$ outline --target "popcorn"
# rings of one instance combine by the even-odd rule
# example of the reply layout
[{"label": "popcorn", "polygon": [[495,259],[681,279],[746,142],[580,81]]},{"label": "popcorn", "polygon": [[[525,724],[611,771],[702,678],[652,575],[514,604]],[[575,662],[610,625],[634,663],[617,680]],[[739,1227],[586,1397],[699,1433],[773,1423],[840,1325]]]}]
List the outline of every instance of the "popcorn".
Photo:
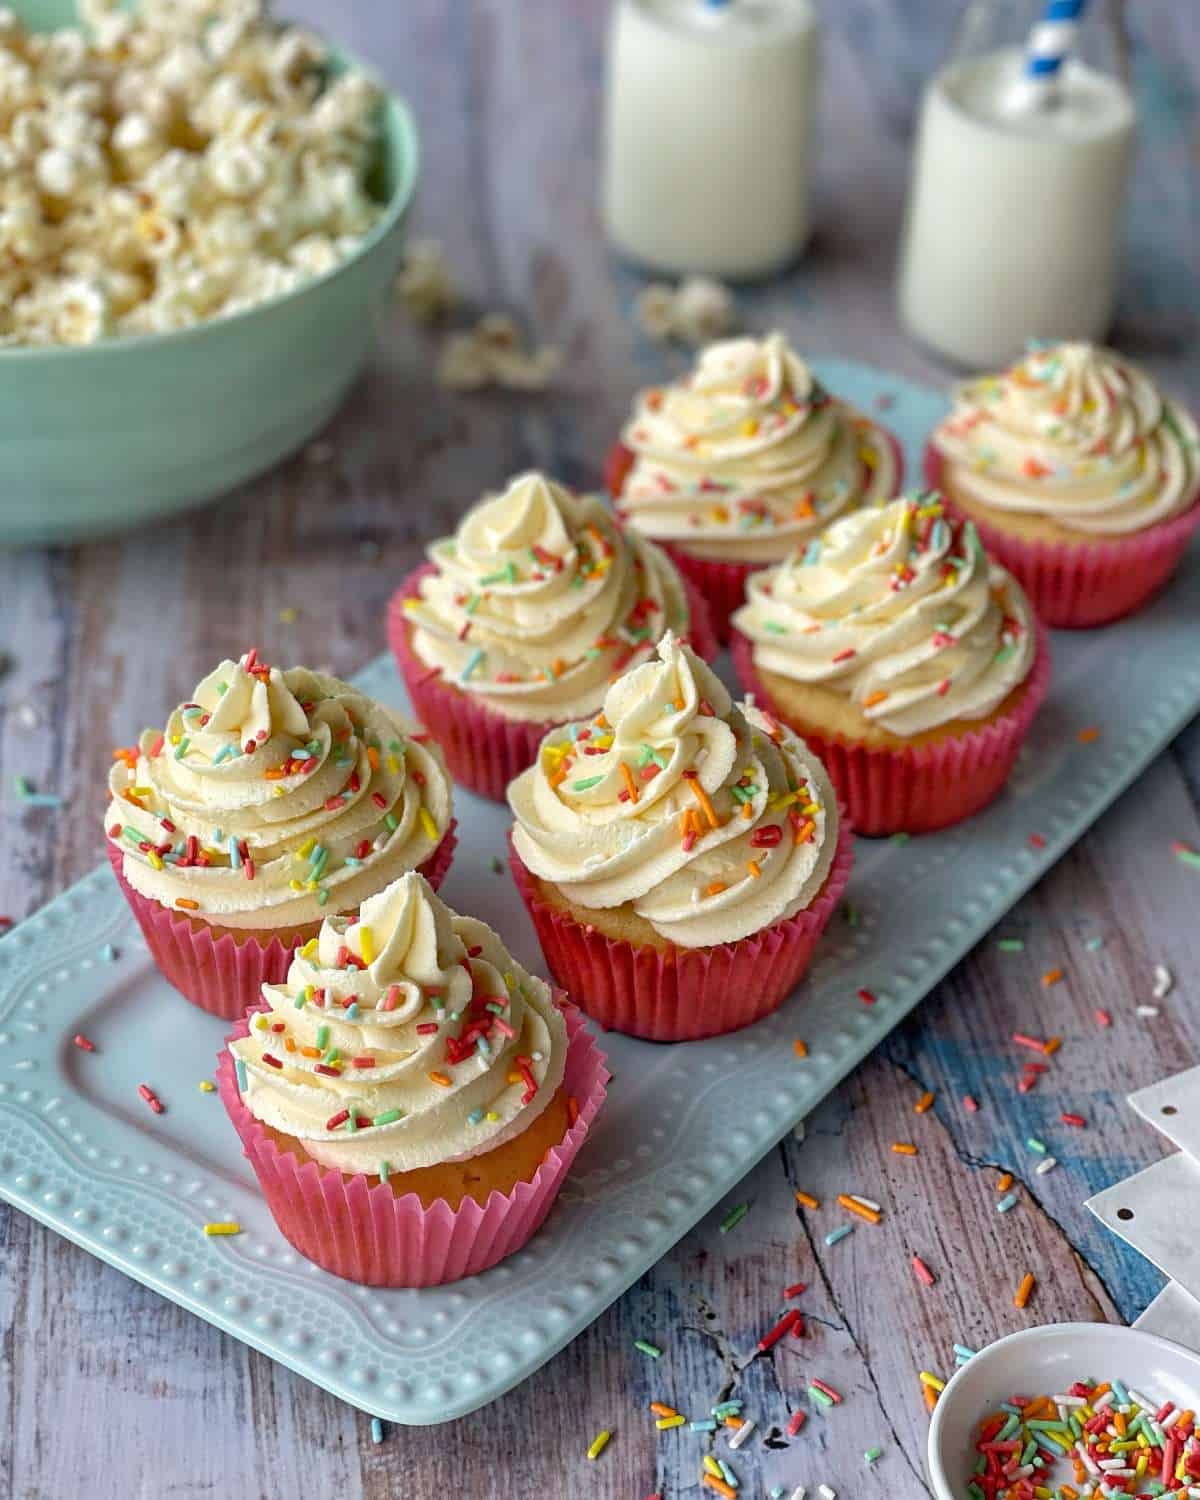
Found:
[{"label": "popcorn", "polygon": [[468,391],[479,390],[491,385],[522,391],[544,390],[562,361],[558,349],[545,347],[530,351],[523,346],[516,324],[507,314],[491,313],[482,318],[471,331],[452,335],[446,342],[438,363],[436,374],[439,384],[449,389]]},{"label": "popcorn", "polygon": [[735,305],[731,293],[722,284],[703,276],[687,277],[676,289],[661,283],[648,284],[639,294],[635,306],[637,320],[645,332],[658,341],[674,339],[699,347],[730,332],[735,320]]},{"label": "popcorn", "polygon": [[407,248],[404,263],[397,278],[396,291],[410,315],[420,323],[438,322],[458,305],[459,295],[444,257],[440,243],[433,240],[414,240]]},{"label": "popcorn", "polygon": [[114,336],[174,330],[258,304],[333,270],[353,253],[382,213],[365,186],[379,127],[380,91],[356,70],[325,79],[326,48],[309,30],[272,21],[265,0],[143,0],[130,12],[117,0],[76,0],[82,28],[30,34],[10,10],[0,6],[0,343],[77,344]]}]

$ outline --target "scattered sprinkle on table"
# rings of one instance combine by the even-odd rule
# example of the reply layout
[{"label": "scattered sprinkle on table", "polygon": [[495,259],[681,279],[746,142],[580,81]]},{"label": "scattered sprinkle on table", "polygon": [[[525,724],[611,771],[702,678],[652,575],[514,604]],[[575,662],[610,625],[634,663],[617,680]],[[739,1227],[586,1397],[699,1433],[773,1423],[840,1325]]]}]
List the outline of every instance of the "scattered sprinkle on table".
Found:
[{"label": "scattered sprinkle on table", "polygon": [[800,1039],[796,1039],[793,1044],[793,1048],[797,1056],[805,1059],[808,1055],[808,1049],[806,1043]]},{"label": "scattered sprinkle on table", "polygon": [[38,793],[26,777],[18,775],[15,779],[15,786],[19,797],[27,806],[57,808],[62,806],[62,798],[56,794],[46,793]]},{"label": "scattered sprinkle on table", "polygon": [[839,1194],[837,1200],[840,1206],[873,1224],[881,1223],[882,1213],[879,1207],[868,1200],[862,1200],[857,1195]]},{"label": "scattered sprinkle on table", "polygon": [[1049,987],[1061,981],[1064,977],[1064,971],[1059,967],[1053,967],[1042,974],[1041,982],[1044,987]]},{"label": "scattered sprinkle on table", "polygon": [[1006,1213],[1016,1206],[1018,1199],[1016,1193],[1009,1193],[997,1201],[996,1207],[996,1211],[1002,1214]]},{"label": "scattered sprinkle on table", "polygon": [[820,1207],[820,1200],[814,1196],[802,1190],[797,1190],[795,1194],[796,1201],[803,1207],[814,1211]]},{"label": "scattered sprinkle on table", "polygon": [[729,1212],[718,1228],[722,1234],[728,1233],[745,1217],[749,1209],[749,1203],[743,1203],[738,1205]]},{"label": "scattered sprinkle on table", "polygon": [[1078,731],[1078,739],[1080,743],[1087,744],[1095,742],[1100,736],[1101,732],[1099,726],[1086,726]]},{"label": "scattered sprinkle on table", "polygon": [[587,1460],[596,1460],[607,1445],[612,1435],[610,1430],[605,1429],[600,1431],[589,1446],[586,1452]]},{"label": "scattered sprinkle on table", "polygon": [[657,1359],[661,1357],[662,1351],[659,1347],[643,1339],[634,1339],[634,1347],[642,1353],[650,1358]]},{"label": "scattered sprinkle on table", "polygon": [[878,1446],[873,1446],[864,1451],[864,1462],[869,1466],[877,1462],[882,1455],[882,1448]]},{"label": "scattered sprinkle on table", "polygon": [[82,1033],[77,1033],[73,1038],[73,1044],[79,1049],[89,1053],[95,1052],[96,1048],[94,1043]]},{"label": "scattered sprinkle on table", "polygon": [[1195,869],[1200,869],[1200,853],[1190,846],[1181,842],[1175,842],[1172,847],[1178,861],[1188,867]]},{"label": "scattered sprinkle on table", "polygon": [[932,1287],[936,1280],[934,1273],[919,1255],[914,1253],[911,1262],[914,1272],[919,1280],[928,1287]]},{"label": "scattered sprinkle on table", "polygon": [[203,1231],[206,1236],[215,1237],[236,1235],[241,1233],[241,1225],[235,1221],[214,1221],[206,1223],[203,1227]]},{"label": "scattered sprinkle on table", "polygon": [[787,1312],[772,1328],[757,1341],[756,1347],[758,1351],[763,1352],[769,1351],[781,1338],[803,1321],[799,1310],[793,1309]]},{"label": "scattered sprinkle on table", "polygon": [[963,1095],[962,1104],[965,1110],[969,1113],[974,1113],[978,1112],[980,1107],[978,1102],[971,1094]]},{"label": "scattered sprinkle on table", "polygon": [[371,1439],[374,1444],[379,1444],[383,1442],[384,1438],[384,1431],[382,1422],[379,1417],[372,1417],[370,1427]]},{"label": "scattered sprinkle on table", "polygon": [[915,1156],[919,1154],[918,1149],[914,1144],[902,1141],[894,1141],[891,1146],[892,1153],[908,1156]]},{"label": "scattered sprinkle on table", "polygon": [[736,1450],[742,1447],[754,1431],[757,1425],[754,1419],[746,1419],[737,1429],[729,1441],[730,1450]]},{"label": "scattered sprinkle on table", "polygon": [[1024,940],[1019,938],[1002,938],[997,941],[996,946],[999,951],[1006,952],[1019,952],[1024,950],[1025,946]]},{"label": "scattered sprinkle on table", "polygon": [[854,1230],[855,1226],[851,1224],[841,1226],[825,1235],[824,1241],[827,1247],[831,1247],[837,1244],[851,1234]]},{"label": "scattered sprinkle on table", "polygon": [[928,1111],[933,1104],[935,1099],[935,1094],[931,1091],[926,1091],[918,1100],[914,1106],[914,1112],[918,1114],[923,1114]]}]

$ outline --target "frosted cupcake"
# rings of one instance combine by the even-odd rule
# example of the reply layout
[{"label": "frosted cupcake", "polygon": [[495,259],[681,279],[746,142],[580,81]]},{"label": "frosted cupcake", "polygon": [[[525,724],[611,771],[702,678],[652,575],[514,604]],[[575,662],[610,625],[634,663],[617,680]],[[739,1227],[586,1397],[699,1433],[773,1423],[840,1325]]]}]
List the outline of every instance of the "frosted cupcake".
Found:
[{"label": "frosted cupcake", "polygon": [[1007,371],[965,382],[955,390],[953,412],[933,435],[926,453],[926,474],[956,511],[976,523],[988,551],[1019,579],[1045,624],[1080,627],[1106,623],[1134,611],[1166,583],[1200,520],[1200,433],[1189,414],[1159,391],[1148,376],[1118,354],[1086,344],[1069,343],[1034,349]]},{"label": "frosted cupcake", "polygon": [[946,521],[940,497],[932,493],[868,507],[836,522],[798,557],[750,579],[747,604],[735,615],[734,660],[739,677],[757,701],[801,734],[824,763],[857,833],[928,832],[958,821],[983,808],[1001,790],[1048,683],[1049,661],[1028,601],[1016,581],[987,557],[972,530]]},{"label": "frosted cupcake", "polygon": [[221,1094],[281,1232],[304,1255],[333,1273],[374,1285],[432,1285],[485,1269],[520,1247],[541,1224],[604,1096],[605,1064],[573,1009],[565,1015],[549,986],[520,967],[486,924],[450,912],[421,875],[410,872],[362,904],[357,921],[331,916],[293,959],[283,983],[263,985],[263,1006],[239,1023],[217,1068]]},{"label": "frosted cupcake", "polygon": [[666,630],[690,636],[703,655],[714,651],[704,606],[662,551],[639,535],[622,532],[599,499],[577,495],[539,473],[527,473],[470,509],[454,534],[431,544],[428,564],[409,577],[393,599],[389,611],[389,637],[415,709],[440,742],[456,780],[478,793],[502,801],[508,782],[534,760],[540,739],[553,725],[596,712],[612,677],[649,657]]},{"label": "frosted cupcake", "polygon": [[754,569],[781,562],[833,519],[861,505],[894,495],[901,483],[902,461],[899,446],[891,433],[826,391],[779,332],[763,340],[744,338],[715,343],[702,352],[693,373],[676,384],[643,392],[610,460],[606,478],[620,514],[630,527],[662,544],[706,598],[719,639],[728,640],[730,615],[743,601],[746,578]]},{"label": "frosted cupcake", "polygon": [[256,1001],[262,982],[282,980],[295,947],[316,934],[324,915],[350,911],[408,869],[422,868],[436,886],[448,868],[455,841],[450,783],[440,756],[423,731],[340,680],[301,668],[270,668],[252,651],[237,661],[223,661],[172,714],[164,731],[145,730],[136,746],[115,752],[105,824],[108,856],[161,971],[191,1002],[230,1020]]},{"label": "frosted cupcake", "polygon": [[512,782],[508,797],[516,822],[511,841],[511,864],[552,973],[602,1026],[657,1040],[680,1040],[731,1031],[774,1011],[800,979],[844,886],[853,856],[828,779],[817,758],[794,736],[755,709],[736,706],[716,676],[689,648],[669,636],[659,644],[656,659],[626,674],[608,692],[602,713],[547,735],[536,764]]}]

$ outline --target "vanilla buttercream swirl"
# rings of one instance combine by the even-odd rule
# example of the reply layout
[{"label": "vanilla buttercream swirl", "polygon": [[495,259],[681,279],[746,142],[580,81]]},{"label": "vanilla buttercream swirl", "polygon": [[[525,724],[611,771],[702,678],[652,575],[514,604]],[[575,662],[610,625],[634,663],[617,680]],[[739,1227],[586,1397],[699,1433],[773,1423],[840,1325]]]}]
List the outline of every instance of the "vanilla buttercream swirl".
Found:
[{"label": "vanilla buttercream swirl", "polygon": [[692,375],[678,383],[642,393],[621,440],[636,456],[617,503],[631,526],[660,541],[677,544],[700,556],[736,562],[777,562],[835,517],[862,503],[894,495],[899,479],[895,450],[884,431],[845,403],[829,395],[780,333],[759,341],[747,338],[717,342],[703,351]]},{"label": "vanilla buttercream swirl", "polygon": [[836,801],[824,770],[802,742],[750,706],[737,707],[715,674],[687,647],[669,635],[659,644],[656,659],[625,675],[609,689],[601,716],[551,733],[542,742],[537,763],[509,785],[516,851],[533,874],[556,884],[570,901],[596,910],[628,904],[662,936],[682,948],[739,940],[808,907],[820,892],[833,860],[839,828]]},{"label": "vanilla buttercream swirl", "polygon": [[439,753],[419,728],[340,680],[300,668],[268,668],[251,655],[222,662],[172,714],[164,731],[145,730],[136,747],[116,753],[105,828],[124,853],[123,872],[132,887],[163,904],[230,927],[277,928],[319,921],[324,914],[350,910],[384,884],[425,861],[441,841],[452,819],[451,787]]},{"label": "vanilla buttercream swirl", "polygon": [[596,711],[613,674],[648,658],[667,628],[686,634],[690,623],[685,589],[675,567],[654,544],[621,530],[598,498],[579,496],[541,474],[532,471],[513,480],[502,493],[484,499],[467,513],[453,536],[434,541],[428,553],[436,571],[420,579],[420,596],[406,602],[415,654],[464,692],[511,719],[558,722]]},{"label": "vanilla buttercream swirl", "polygon": [[1035,348],[1005,372],[964,382],[955,389],[953,411],[932,440],[947,462],[946,488],[999,511],[1045,516],[1067,528],[1096,535],[1123,535],[1177,516],[1200,496],[1200,432],[1190,414],[1163,394],[1142,370],[1112,351],[1080,342]]},{"label": "vanilla buttercream swirl", "polygon": [[362,904],[358,920],[326,918],[318,935],[295,954],[284,984],[262,986],[267,1009],[252,1016],[249,1034],[229,1045],[245,1069],[244,1103],[260,1121],[297,1139],[316,1161],[344,1172],[388,1175],[479,1155],[522,1133],[542,1112],[563,1080],[568,1033],[549,986],[520,967],[486,924],[452,913],[418,873],[408,873]]},{"label": "vanilla buttercream swirl", "polygon": [[849,699],[868,721],[899,736],[911,736],[954,720],[986,718],[1029,675],[1037,646],[1032,611],[1018,583],[984,553],[973,527],[953,527],[944,517],[940,496],[931,492],[862,509],[836,522],[800,556],[750,577],[746,605],[734,615],[734,626],[752,641],[756,666],[801,683],[820,685]]}]

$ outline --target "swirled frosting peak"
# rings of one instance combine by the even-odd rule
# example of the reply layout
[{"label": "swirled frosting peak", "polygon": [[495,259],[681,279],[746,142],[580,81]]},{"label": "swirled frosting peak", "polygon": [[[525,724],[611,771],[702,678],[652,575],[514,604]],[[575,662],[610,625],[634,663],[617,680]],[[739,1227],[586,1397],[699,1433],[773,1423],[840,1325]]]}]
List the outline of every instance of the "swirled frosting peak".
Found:
[{"label": "swirled frosting peak", "polygon": [[532,873],[559,886],[568,899],[584,907],[611,908],[627,903],[664,938],[681,947],[700,947],[743,938],[810,905],[824,883],[835,853],[838,819],[835,799],[822,766],[800,741],[753,708],[736,706],[714,673],[670,634],[658,646],[656,659],[629,672],[609,689],[601,715],[552,732],[543,740],[537,763],[511,783],[508,796],[517,823],[513,837],[518,854]]},{"label": "swirled frosting peak", "polygon": [[267,1010],[254,1014],[248,1036],[230,1044],[245,1070],[244,1102],[257,1119],[299,1140],[316,1161],[344,1172],[384,1176],[481,1154],[525,1130],[542,1111],[563,1079],[567,1032],[548,985],[520,969],[488,926],[452,913],[418,873],[409,873],[363,904],[357,920],[337,916],[324,920],[319,935],[297,952],[284,984],[262,987]]},{"label": "swirled frosting peak", "polygon": [[420,596],[406,601],[415,653],[457,687],[509,718],[556,722],[598,709],[611,676],[648,657],[665,629],[687,632],[689,620],[685,590],[673,565],[656,546],[641,537],[622,532],[598,498],[579,496],[536,471],[515,478],[502,493],[486,498],[467,513],[454,536],[435,541],[428,551],[435,570],[420,580]]},{"label": "swirled frosting peak", "polygon": [[236,661],[223,661],[172,714],[164,731],[145,730],[136,746],[116,752],[105,829],[122,850],[124,877],[142,894],[223,926],[263,929],[317,922],[327,911],[348,911],[384,884],[429,858],[452,821],[451,789],[439,754],[417,727],[339,680],[300,668],[283,670],[264,664],[253,651]]},{"label": "swirled frosting peak", "polygon": [[703,351],[692,374],[676,384],[643,392],[621,440],[636,456],[618,502],[630,525],[659,541],[676,543],[701,556],[740,562],[775,562],[833,518],[861,503],[893,495],[899,478],[894,450],[882,430],[844,403],[828,394],[780,333],[761,340],[742,338],[715,343]]},{"label": "swirled frosting peak", "polygon": [[734,617],[735,626],[753,642],[755,665],[800,683],[820,685],[849,699],[869,722],[900,736],[910,736],[952,721],[987,717],[1027,677],[1034,661],[1036,639],[1031,608],[1017,582],[984,554],[973,528],[950,525],[936,491],[861,510],[836,522],[801,555],[749,578],[746,604]]},{"label": "swirled frosting peak", "polygon": [[947,464],[947,489],[1000,511],[1044,516],[1069,529],[1099,535],[1121,535],[1169,519],[1195,502],[1200,494],[1200,430],[1184,408],[1162,394],[1147,375],[1115,352],[1082,343],[1037,346],[1007,371],[965,382],[956,389],[953,411],[933,437]]}]

